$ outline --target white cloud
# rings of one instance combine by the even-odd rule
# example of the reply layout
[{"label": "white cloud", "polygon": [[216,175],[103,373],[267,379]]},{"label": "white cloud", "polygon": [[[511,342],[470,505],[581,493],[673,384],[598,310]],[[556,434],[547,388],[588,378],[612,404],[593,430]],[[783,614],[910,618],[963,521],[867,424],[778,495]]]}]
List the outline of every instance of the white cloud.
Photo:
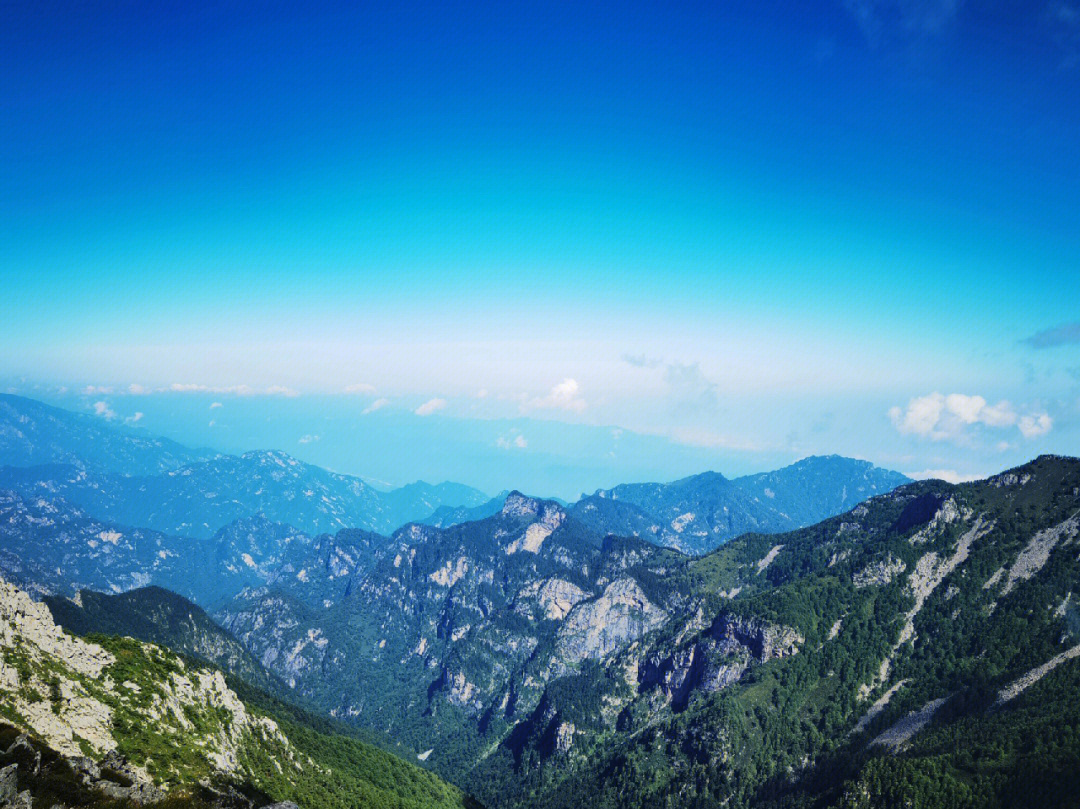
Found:
[{"label": "white cloud", "polygon": [[557,409],[569,411],[580,412],[586,409],[587,404],[579,395],[579,386],[577,381],[571,378],[566,378],[561,382],[555,385],[546,396],[532,399],[523,405],[523,409]]},{"label": "white cloud", "polygon": [[1020,418],[1018,426],[1025,439],[1032,439],[1046,434],[1052,429],[1053,421],[1051,417],[1045,412],[1028,414]]},{"label": "white cloud", "polygon": [[1003,400],[994,405],[989,405],[983,396],[954,393],[947,395],[935,392],[924,396],[911,398],[906,409],[897,406],[890,409],[889,416],[897,430],[903,434],[912,434],[930,438],[935,441],[963,437],[965,426],[979,424],[994,428],[1002,428],[1014,425],[1017,421],[1016,413],[1009,401]]},{"label": "white cloud", "polygon": [[482,388],[476,392],[476,399],[483,399],[488,398],[489,392],[486,388]]},{"label": "white cloud", "polygon": [[497,439],[496,446],[501,449],[526,449],[528,446],[528,441],[523,435],[518,434],[511,437],[501,436]]},{"label": "white cloud", "polygon": [[668,363],[665,368],[665,379],[676,409],[685,413],[710,413],[715,412],[719,404],[718,390],[717,385],[709,380],[702,372],[698,363],[687,364],[677,363]]},{"label": "white cloud", "polygon": [[915,472],[907,473],[908,477],[917,480],[925,480],[936,479],[955,484],[983,479],[987,475],[967,475],[959,473],[955,470],[951,469],[926,469],[919,472]]},{"label": "white cloud", "polygon": [[390,404],[390,400],[386,398],[380,398],[371,403],[369,406],[362,411],[362,415],[367,415],[383,408]]},{"label": "white cloud", "polygon": [[215,409],[223,407],[222,403],[217,401],[210,403],[209,409]]},{"label": "white cloud", "polygon": [[208,426],[212,428],[213,427],[215,426],[216,422],[216,420],[210,420]]},{"label": "white cloud", "polygon": [[298,391],[286,386],[276,385],[268,387],[265,391],[267,395],[278,395],[292,398],[300,395]]},{"label": "white cloud", "polygon": [[114,388],[107,386],[100,386],[88,385],[83,389],[82,393],[89,396],[106,394],[104,395],[112,394]]},{"label": "white cloud", "polygon": [[707,377],[698,363],[669,362],[645,355],[634,355],[624,354],[621,360],[633,368],[642,370],[662,382],[667,391],[672,409],[683,416],[697,416],[714,414],[719,406],[719,386]]},{"label": "white cloud", "polygon": [[128,386],[128,392],[133,395],[140,395],[144,394],[148,392],[146,388],[139,384],[133,383]]},{"label": "white cloud", "polygon": [[938,392],[927,396],[910,399],[906,412],[897,406],[890,409],[889,415],[897,430],[905,434],[929,435],[933,432],[940,419],[944,406],[944,397]]},{"label": "white cloud", "polygon": [[373,394],[376,390],[374,385],[363,383],[347,385],[344,389],[345,393],[356,394]]},{"label": "white cloud", "polygon": [[135,412],[133,415],[125,419],[125,422],[129,424],[133,424],[139,421],[144,417],[144,413],[140,412]]},{"label": "white cloud", "polygon": [[988,426],[998,428],[1007,427],[1016,423],[1017,417],[1015,412],[1009,402],[1003,400],[996,405],[991,406],[987,405],[982,410],[979,417],[980,421]]},{"label": "white cloud", "polygon": [[314,435],[308,434],[303,436],[299,439],[298,443],[302,444],[306,444],[316,442],[320,440],[320,435]]},{"label": "white cloud", "polygon": [[970,424],[978,421],[980,413],[986,406],[986,400],[980,396],[970,396],[954,393],[948,395],[945,399],[945,405],[948,410],[959,418],[963,423]]},{"label": "white cloud", "polygon": [[93,404],[95,414],[108,420],[112,420],[116,417],[116,413],[111,408],[107,402],[103,401],[98,401]]},{"label": "white cloud", "polygon": [[415,409],[415,414],[421,416],[428,416],[439,410],[444,409],[447,405],[447,400],[440,398],[432,398]]}]

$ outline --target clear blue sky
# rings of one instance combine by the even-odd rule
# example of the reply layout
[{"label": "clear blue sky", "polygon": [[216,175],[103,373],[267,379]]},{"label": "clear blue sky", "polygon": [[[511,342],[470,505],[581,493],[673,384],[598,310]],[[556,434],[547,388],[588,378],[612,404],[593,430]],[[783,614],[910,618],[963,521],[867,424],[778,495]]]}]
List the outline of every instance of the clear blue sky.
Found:
[{"label": "clear blue sky", "polygon": [[[630,475],[663,477],[707,467],[746,472],[812,452],[841,451],[909,472],[985,473],[1040,451],[1080,452],[1080,326],[1080,215],[1080,5],[1074,0],[964,4],[951,0],[839,0],[819,3],[597,4],[312,4],[8,3],[0,7],[0,376],[12,390],[122,417],[194,443],[275,445],[346,471],[394,479],[452,477],[488,487],[540,487],[565,496]],[[637,454],[612,447],[586,451],[582,431],[611,434],[642,440]],[[329,412],[344,425],[367,424],[365,444],[318,433]],[[289,431],[265,428],[288,411]],[[177,384],[207,391],[160,393]]]}]

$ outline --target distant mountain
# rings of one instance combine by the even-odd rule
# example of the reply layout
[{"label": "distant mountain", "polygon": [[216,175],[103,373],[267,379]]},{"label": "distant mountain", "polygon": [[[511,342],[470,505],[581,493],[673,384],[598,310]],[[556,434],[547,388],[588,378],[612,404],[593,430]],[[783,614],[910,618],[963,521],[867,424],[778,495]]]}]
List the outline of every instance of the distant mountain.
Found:
[{"label": "distant mountain", "polygon": [[[319,583],[293,575],[242,593],[216,615],[243,644],[297,691],[335,715],[392,734],[492,807],[573,808],[587,795],[597,806],[868,807],[892,805],[1015,806],[1070,806],[1080,765],[1080,640],[1074,594],[1080,591],[1080,460],[1047,456],[987,480],[956,486],[939,481],[906,484],[807,528],[773,535],[745,534],[702,556],[690,556],[635,538],[606,537],[557,504],[511,493],[497,515],[451,528],[407,525],[350,572],[344,567]],[[777,479],[755,479],[757,497],[769,487],[780,500]]]},{"label": "distant mountain", "polygon": [[68,464],[88,472],[136,475],[153,475],[213,457],[214,453],[189,449],[166,439],[148,436],[139,431],[108,423],[100,418],[52,407],[35,400],[7,394],[0,394],[0,466],[36,466],[52,464]]},{"label": "distant mountain", "polygon": [[258,514],[273,522],[286,523],[310,534],[353,528],[388,533],[406,523],[426,518],[442,506],[475,507],[490,499],[476,489],[457,483],[430,484],[420,481],[389,491],[381,491],[357,477],[334,473],[275,451],[252,451],[239,456],[199,453],[162,439],[146,438],[96,418],[64,411],[22,397],[0,397],[0,488],[14,489],[30,497],[62,498],[102,520],[198,538],[210,538],[223,526]]},{"label": "distant mountain", "polygon": [[885,493],[910,480],[901,474],[878,468],[867,462],[836,456],[807,458],[780,470],[730,480],[715,472],[707,472],[670,483],[625,484],[584,497],[570,509],[577,519],[600,532],[643,537],[690,553],[704,553],[734,537],[747,532],[776,533],[808,525],[844,511],[872,496]]},{"label": "distant mountain", "polygon": [[437,509],[428,517],[419,521],[424,524],[444,528],[467,522],[472,522],[484,519],[499,512],[509,494],[509,490],[505,490],[490,500],[477,506],[442,506]]},{"label": "distant mountain", "polygon": [[52,596],[43,599],[57,624],[77,635],[99,634],[124,636],[159,645],[211,663],[259,688],[275,692],[279,686],[262,665],[232,636],[220,627],[197,605],[177,594],[156,586],[150,586],[112,595],[82,589],[72,598]]},{"label": "distant mountain", "polygon": [[25,497],[14,491],[0,490],[0,574],[34,594],[74,594],[82,589],[118,593],[150,585],[164,587],[209,607],[238,593],[242,588],[262,585],[278,576],[294,560],[305,560],[319,545],[296,529],[257,517],[241,520],[224,527],[212,539],[193,539],[97,519],[60,498]]},{"label": "distant mountain", "polygon": [[198,538],[209,538],[224,525],[257,515],[313,534],[350,527],[390,532],[402,524],[426,517],[448,497],[455,506],[460,496],[469,504],[487,501],[481,492],[453,484],[432,485],[420,482],[388,493],[378,492],[359,478],[341,475],[299,461],[281,452],[259,452],[235,456],[225,455],[151,476],[130,476],[92,473],[71,465],[0,469],[0,485],[33,496],[62,497],[100,518]]},{"label": "distant mountain", "polygon": [[285,801],[298,801],[307,809],[344,809],[356,806],[381,806],[414,809],[463,809],[476,805],[460,791],[426,771],[341,733],[324,721],[310,722],[302,712],[244,689],[244,700],[229,686],[219,670],[193,663],[159,646],[125,638],[97,635],[88,640],[66,634],[53,622],[50,610],[7,582],[0,582],[0,717],[0,804],[22,807],[65,805],[92,807],[134,806],[158,803],[179,809],[254,809]]},{"label": "distant mountain", "polygon": [[84,589],[120,592],[155,582],[189,594],[205,573],[204,563],[210,551],[209,544],[141,528],[132,528],[98,520],[65,501],[23,496],[14,491],[0,490],[0,570],[6,578],[35,594],[72,593]]},{"label": "distant mountain", "polygon": [[[443,508],[468,508],[481,507],[490,500],[487,495],[467,485],[451,482],[445,482],[433,485],[422,481],[418,481],[384,493],[385,508],[393,515],[386,527],[378,529],[388,532],[397,528],[406,523],[420,520]],[[409,515],[404,519],[399,518],[404,515]]]}]

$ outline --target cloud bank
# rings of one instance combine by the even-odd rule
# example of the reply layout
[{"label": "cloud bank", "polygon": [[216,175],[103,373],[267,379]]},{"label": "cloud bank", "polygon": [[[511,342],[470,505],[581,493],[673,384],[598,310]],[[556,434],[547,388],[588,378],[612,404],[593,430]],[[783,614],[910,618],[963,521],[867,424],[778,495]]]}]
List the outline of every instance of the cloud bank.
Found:
[{"label": "cloud bank", "polygon": [[914,435],[936,441],[948,440],[963,441],[968,438],[968,428],[977,425],[995,429],[1002,429],[1016,426],[1024,437],[1029,439],[1047,434],[1053,426],[1053,419],[1045,411],[1032,411],[1020,416],[1009,401],[1003,400],[991,406],[983,396],[954,393],[946,395],[935,392],[927,395],[912,398],[905,409],[895,405],[888,414],[894,426],[901,434]]}]

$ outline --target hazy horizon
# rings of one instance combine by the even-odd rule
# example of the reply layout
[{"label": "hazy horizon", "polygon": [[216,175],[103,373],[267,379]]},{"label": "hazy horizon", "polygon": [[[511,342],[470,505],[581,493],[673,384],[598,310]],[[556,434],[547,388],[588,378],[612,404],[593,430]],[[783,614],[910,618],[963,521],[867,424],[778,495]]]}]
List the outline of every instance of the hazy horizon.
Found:
[{"label": "hazy horizon", "polygon": [[450,478],[493,490],[509,484],[565,496],[623,480],[672,478],[709,468],[731,474],[774,468],[809,454],[849,454],[913,476],[979,477],[1046,452],[1080,454],[1080,153],[1077,149],[1080,33],[1072,6],[825,2],[796,7],[745,3],[666,9],[643,6],[325,6],[246,15],[241,8],[60,6],[0,11],[3,186],[0,261],[6,289],[0,326],[0,387],[186,441],[233,450],[272,446],[337,470],[392,481]]}]

